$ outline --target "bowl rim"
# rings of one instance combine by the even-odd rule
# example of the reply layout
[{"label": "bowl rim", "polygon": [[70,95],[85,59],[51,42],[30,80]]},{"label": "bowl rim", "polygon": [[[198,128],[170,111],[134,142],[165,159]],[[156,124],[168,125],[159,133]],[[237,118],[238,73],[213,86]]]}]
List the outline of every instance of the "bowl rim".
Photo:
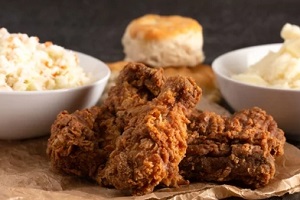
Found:
[{"label": "bowl rim", "polygon": [[221,61],[220,60],[229,55],[234,54],[238,52],[245,51],[250,51],[253,49],[271,47],[269,48],[275,47],[279,47],[284,43],[269,43],[271,44],[266,44],[251,46],[233,50],[220,55],[214,59],[211,66],[214,73],[218,76],[230,82],[234,82],[234,83],[238,84],[251,88],[269,90],[275,91],[286,92],[299,93],[300,89],[284,88],[280,88],[272,87],[262,86],[251,84],[250,84],[236,80],[227,75],[220,73],[219,67],[217,67],[217,63]]},{"label": "bowl rim", "polygon": [[93,59],[102,64],[103,67],[104,65],[105,72],[104,72],[102,77],[101,78],[84,85],[73,87],[68,88],[64,88],[48,90],[41,90],[23,91],[0,91],[0,95],[31,95],[36,94],[34,95],[48,94],[63,93],[80,90],[87,88],[92,87],[108,80],[111,74],[111,70],[110,69],[104,62],[97,58],[92,56],[78,51],[70,50],[78,55],[84,56],[90,59]]}]

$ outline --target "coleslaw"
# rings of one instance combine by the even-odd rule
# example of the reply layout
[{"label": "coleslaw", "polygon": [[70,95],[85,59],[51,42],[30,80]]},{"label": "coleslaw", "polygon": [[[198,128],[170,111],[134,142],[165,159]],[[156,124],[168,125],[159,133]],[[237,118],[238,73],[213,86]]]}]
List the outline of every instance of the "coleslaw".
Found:
[{"label": "coleslaw", "polygon": [[39,43],[39,37],[30,37],[26,34],[18,33],[9,33],[6,28],[0,28],[0,91],[32,91],[51,90],[69,88],[80,86],[90,83],[90,77],[84,73],[83,69],[79,64],[79,60],[75,52],[66,49],[51,42]]}]

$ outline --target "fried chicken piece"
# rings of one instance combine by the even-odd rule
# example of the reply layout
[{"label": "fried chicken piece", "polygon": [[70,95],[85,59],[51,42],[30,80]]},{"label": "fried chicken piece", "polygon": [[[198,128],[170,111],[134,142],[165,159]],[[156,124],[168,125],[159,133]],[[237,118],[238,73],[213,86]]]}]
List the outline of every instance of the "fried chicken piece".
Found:
[{"label": "fried chicken piece", "polygon": [[95,178],[95,173],[99,170],[103,169],[110,154],[114,150],[116,138],[121,135],[126,125],[126,117],[123,117],[126,113],[127,108],[145,104],[159,93],[161,87],[165,82],[162,70],[152,69],[148,68],[143,65],[134,63],[130,63],[124,69],[118,78],[117,85],[112,88],[106,101],[100,106],[96,106],[89,109],[78,110],[73,113],[65,111],[60,112],[51,127],[51,134],[48,143],[46,152],[50,159],[53,168],[59,171],[80,176]]},{"label": "fried chicken piece", "polygon": [[99,183],[112,185],[116,188],[122,190],[128,190],[134,195],[141,195],[147,193],[152,192],[157,185],[161,184],[168,186],[176,187],[181,184],[187,183],[179,174],[179,170],[178,166],[185,154],[187,146],[186,140],[187,138],[187,123],[189,122],[186,116],[196,104],[199,100],[201,94],[201,90],[192,79],[180,77],[173,77],[167,79],[158,96],[145,104],[127,109],[125,118],[129,120],[121,136],[117,139],[116,148],[111,154],[104,170],[99,172],[99,176],[97,179]]},{"label": "fried chicken piece", "polygon": [[[48,140],[47,153],[50,157],[52,166],[57,170],[65,172],[69,174],[74,174],[80,176],[88,176],[97,170],[97,166],[100,164],[101,160],[97,159],[100,150],[97,145],[95,145],[97,141],[93,128],[96,117],[100,111],[100,109],[94,106],[93,108],[75,112],[74,114],[69,114],[66,110],[59,113],[54,123],[51,128],[51,136]],[[80,148],[76,147],[80,146]],[[87,157],[86,155],[90,155]]]},{"label": "fried chicken piece", "polygon": [[[60,112],[51,127],[51,135],[49,139],[46,152],[50,159],[53,168],[66,173],[86,177],[93,177],[97,171],[99,167],[104,166],[109,155],[114,148],[116,138],[120,133],[116,130],[115,126],[110,126],[113,122],[113,118],[109,112],[103,108],[97,107],[96,106],[89,109],[78,110],[72,113],[65,111]],[[100,127],[106,126],[111,128],[110,132],[100,131]],[[96,122],[101,120],[101,126]]]},{"label": "fried chicken piece", "polygon": [[191,122],[188,126],[189,136],[188,141],[188,147],[186,156],[180,164],[181,175],[185,178],[190,180],[223,182],[228,181],[236,181],[241,182],[250,187],[257,188],[264,186],[274,177],[275,171],[275,158],[283,154],[285,141],[284,132],[278,128],[276,123],[273,118],[260,108],[256,107],[244,110],[236,113],[231,117],[223,117],[211,112],[207,112],[195,111],[189,118]]}]

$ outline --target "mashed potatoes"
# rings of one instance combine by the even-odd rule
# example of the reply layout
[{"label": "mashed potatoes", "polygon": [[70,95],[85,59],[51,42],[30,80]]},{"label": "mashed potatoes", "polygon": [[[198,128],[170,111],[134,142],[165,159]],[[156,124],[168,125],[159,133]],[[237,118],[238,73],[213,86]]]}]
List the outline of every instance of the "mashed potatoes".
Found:
[{"label": "mashed potatoes", "polygon": [[270,52],[263,58],[258,62],[250,67],[245,73],[234,75],[233,78],[240,81],[256,85],[263,86],[278,88],[300,89],[300,27],[286,23],[283,27],[281,31],[281,36],[284,40],[283,44],[278,52]]},{"label": "mashed potatoes", "polygon": [[62,47],[55,45],[50,42],[43,43],[39,43],[39,39],[36,37],[29,37],[28,35],[19,33],[11,34],[4,28],[0,28],[0,91],[22,91],[45,90],[50,90],[75,87],[84,85],[90,82],[89,77],[84,73],[82,68],[80,67],[78,58],[74,52],[67,50]]}]

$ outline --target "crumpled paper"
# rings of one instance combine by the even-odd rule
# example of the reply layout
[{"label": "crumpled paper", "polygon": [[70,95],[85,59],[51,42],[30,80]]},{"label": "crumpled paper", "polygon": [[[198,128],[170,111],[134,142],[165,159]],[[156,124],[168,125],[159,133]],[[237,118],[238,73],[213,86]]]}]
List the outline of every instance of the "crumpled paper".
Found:
[{"label": "crumpled paper", "polygon": [[288,143],[285,144],[285,155],[278,158],[276,164],[276,174],[274,179],[265,187],[260,189],[252,190],[224,184],[219,185],[210,183],[195,183],[177,188],[168,188],[157,190],[155,192],[142,196],[126,196],[122,193],[114,189],[103,188],[91,181],[73,176],[58,174],[51,170],[50,164],[45,152],[48,137],[33,139],[22,141],[0,141],[0,199],[15,200],[19,199],[24,200],[31,199],[29,200],[42,199],[47,200],[58,199],[62,200],[69,199],[78,200],[89,199],[93,200],[110,199],[128,200],[157,199],[172,199],[181,200],[194,198],[196,197],[211,200],[224,198],[233,196],[240,197],[247,199],[261,199],[273,196],[280,196],[286,193],[294,193],[300,191],[300,150],[296,147]]},{"label": "crumpled paper", "polygon": [[[101,187],[92,181],[74,176],[59,174],[51,170],[50,161],[46,154],[47,140],[49,136],[38,138],[19,141],[0,141],[0,200],[51,200],[56,199],[65,200],[69,199],[76,200],[81,200],[85,199],[96,200],[108,199],[127,200],[162,199],[174,199],[178,200],[193,199],[203,199],[212,200],[225,198],[234,196],[249,199],[262,199],[274,196],[281,196],[287,193],[291,193],[300,192],[300,149],[288,143],[285,144],[285,154],[276,160],[276,172],[275,177],[266,187],[254,190],[223,184],[201,183],[195,183],[177,188],[167,188],[156,190],[152,193],[142,196],[127,196],[117,190],[105,188]],[[198,109],[213,111],[219,114],[226,115],[230,114],[226,109],[218,105],[203,99],[197,106]]]}]

